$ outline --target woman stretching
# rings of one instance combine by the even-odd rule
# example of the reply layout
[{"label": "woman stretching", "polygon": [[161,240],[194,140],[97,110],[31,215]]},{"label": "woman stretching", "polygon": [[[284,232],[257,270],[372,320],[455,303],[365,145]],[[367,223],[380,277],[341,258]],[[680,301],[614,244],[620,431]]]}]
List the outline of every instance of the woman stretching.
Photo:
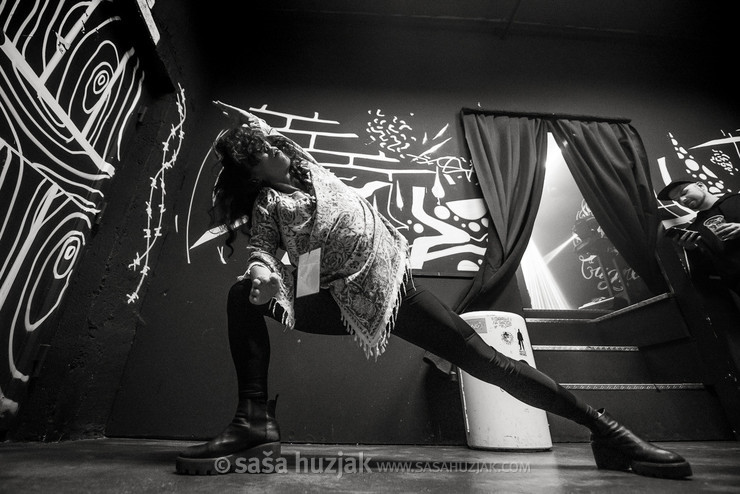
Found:
[{"label": "woman stretching", "polygon": [[[544,374],[524,363],[505,357],[486,344],[466,322],[428,291],[412,284],[406,239],[363,198],[323,167],[294,142],[277,133],[256,116],[219,102],[214,103],[238,125],[220,135],[213,146],[222,167],[213,191],[215,219],[229,226],[228,246],[236,239],[238,221],[246,216],[250,232],[246,273],[229,291],[227,306],[229,344],[237,375],[239,401],[234,419],[219,436],[204,444],[191,447],[181,453],[176,463],[178,473],[209,474],[218,458],[264,458],[265,453],[277,457],[280,453],[280,438],[273,402],[266,399],[270,346],[265,316],[275,318],[287,326],[306,332],[339,335],[352,334],[367,356],[381,356],[391,333],[449,361],[476,378],[495,385],[525,403],[581,424],[591,430],[591,444],[597,467],[659,477],[680,478],[692,475],[690,464],[679,455],[645,442],[602,410],[596,410]],[[286,251],[292,266],[297,266],[297,275],[275,256],[279,248]]]}]

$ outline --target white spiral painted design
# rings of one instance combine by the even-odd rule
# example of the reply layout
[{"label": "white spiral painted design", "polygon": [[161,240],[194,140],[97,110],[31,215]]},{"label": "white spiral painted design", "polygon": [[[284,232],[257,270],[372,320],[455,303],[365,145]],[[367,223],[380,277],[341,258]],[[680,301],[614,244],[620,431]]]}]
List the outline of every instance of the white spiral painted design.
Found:
[{"label": "white spiral painted design", "polygon": [[100,0],[49,2],[35,0],[27,2],[0,2],[0,17],[5,38],[0,45],[0,219],[0,344],[7,345],[7,358],[0,357],[0,396],[6,404],[24,393],[22,383],[26,383],[44,329],[61,304],[82,255],[94,216],[99,213],[104,197],[103,189],[116,170],[112,160],[119,158],[125,130],[131,126],[141,94],[144,75],[133,49],[121,34],[128,31],[117,14],[115,2]]}]

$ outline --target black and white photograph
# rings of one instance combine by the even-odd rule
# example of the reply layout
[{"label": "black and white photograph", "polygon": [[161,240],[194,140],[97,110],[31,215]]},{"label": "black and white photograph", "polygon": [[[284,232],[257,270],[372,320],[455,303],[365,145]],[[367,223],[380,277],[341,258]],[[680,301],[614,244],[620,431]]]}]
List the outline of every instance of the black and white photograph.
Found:
[{"label": "black and white photograph", "polygon": [[0,493],[232,493],[426,493],[473,492],[728,493],[740,491],[740,99],[737,95],[737,8],[731,0],[269,0],[258,2],[183,0],[0,0]]}]

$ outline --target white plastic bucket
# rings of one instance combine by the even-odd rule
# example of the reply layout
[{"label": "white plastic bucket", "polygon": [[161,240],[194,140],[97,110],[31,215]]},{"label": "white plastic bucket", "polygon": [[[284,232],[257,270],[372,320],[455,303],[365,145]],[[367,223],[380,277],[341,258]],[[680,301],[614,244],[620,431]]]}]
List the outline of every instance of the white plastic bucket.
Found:
[{"label": "white plastic bucket", "polygon": [[[552,448],[552,443],[546,413],[542,410],[525,404],[510,395],[497,386],[486,383],[460,370],[459,382],[464,412],[468,447],[480,449],[507,450],[546,450]],[[484,341],[509,358],[526,361],[530,366],[535,367],[532,349],[524,318],[517,314],[497,311],[481,311],[462,314],[461,317],[482,337]]]}]

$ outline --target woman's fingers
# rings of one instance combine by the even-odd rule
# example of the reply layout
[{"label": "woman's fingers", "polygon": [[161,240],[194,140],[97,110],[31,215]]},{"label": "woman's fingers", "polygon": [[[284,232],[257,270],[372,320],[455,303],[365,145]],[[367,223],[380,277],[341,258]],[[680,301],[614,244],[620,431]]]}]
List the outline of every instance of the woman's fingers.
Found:
[{"label": "woman's fingers", "polygon": [[261,305],[267,302],[271,297],[263,293],[263,291],[257,288],[252,288],[250,295],[250,302],[256,305]]},{"label": "woman's fingers", "polygon": [[277,274],[275,273],[271,273],[268,282],[272,287],[277,288],[279,285],[279,278]]},{"label": "woman's fingers", "polygon": [[268,276],[264,277],[256,277],[252,282],[252,287],[250,293],[250,302],[256,305],[262,305],[268,302],[279,291],[279,277],[276,273],[272,273]]},{"label": "woman's fingers", "polygon": [[220,101],[216,100],[217,101],[213,101],[213,103],[216,107],[220,109],[220,110],[223,114],[228,116],[229,114],[229,106]]},{"label": "woman's fingers", "polygon": [[216,107],[220,109],[223,115],[224,115],[230,119],[234,125],[249,124],[252,117],[251,114],[234,106],[224,103],[218,100],[214,100],[213,103]]},{"label": "woman's fingers", "polygon": [[231,110],[235,110],[236,108],[230,105],[224,103],[219,100],[214,100],[213,103],[216,106],[225,111]]}]

